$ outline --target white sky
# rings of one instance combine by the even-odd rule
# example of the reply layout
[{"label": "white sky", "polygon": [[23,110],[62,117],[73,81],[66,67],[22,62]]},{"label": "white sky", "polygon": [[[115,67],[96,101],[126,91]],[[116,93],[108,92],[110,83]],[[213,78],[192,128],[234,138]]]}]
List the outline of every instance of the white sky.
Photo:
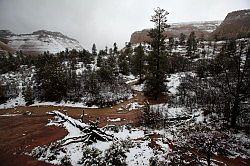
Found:
[{"label": "white sky", "polygon": [[248,9],[250,8],[250,0],[0,0],[0,29],[8,29],[15,33],[30,33],[34,31],[42,29],[61,32],[70,37],[77,39],[83,47],[90,50],[93,43],[96,43],[98,49],[104,49],[105,46],[112,47],[114,42],[117,42],[119,47],[123,47],[125,42],[129,41],[131,34],[136,31],[151,27],[154,25],[149,21],[150,19],[154,8],[159,7],[166,10],[170,13],[168,17],[169,22],[207,21],[210,20],[223,20],[228,13],[235,10]]}]

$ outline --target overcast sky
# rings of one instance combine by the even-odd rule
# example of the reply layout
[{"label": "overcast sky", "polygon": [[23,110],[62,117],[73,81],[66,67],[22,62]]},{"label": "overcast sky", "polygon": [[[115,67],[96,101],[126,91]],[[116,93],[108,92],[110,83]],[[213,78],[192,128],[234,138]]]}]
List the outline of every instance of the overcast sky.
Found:
[{"label": "overcast sky", "polygon": [[132,32],[152,27],[154,25],[149,21],[155,7],[162,7],[170,13],[168,19],[170,23],[177,22],[199,21],[216,20],[223,20],[227,13],[235,10],[246,9],[250,9],[250,0],[0,0],[0,29],[8,29],[15,33],[30,33],[34,31],[42,29],[61,32],[70,37],[77,39],[84,48],[91,49],[93,43],[96,43],[98,49],[103,49],[106,45],[110,47],[112,46],[114,42],[117,42],[119,47],[123,47],[125,42],[129,40]]}]

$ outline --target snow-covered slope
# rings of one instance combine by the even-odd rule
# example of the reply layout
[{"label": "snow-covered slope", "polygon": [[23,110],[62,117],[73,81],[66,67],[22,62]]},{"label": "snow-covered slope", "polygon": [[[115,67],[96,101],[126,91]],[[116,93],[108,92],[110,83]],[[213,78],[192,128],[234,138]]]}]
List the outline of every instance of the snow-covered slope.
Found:
[{"label": "snow-covered slope", "polygon": [[[22,34],[18,35],[11,33],[6,34],[2,33],[0,33],[0,38],[1,38],[8,42],[7,44],[12,48],[16,50],[22,50],[24,53],[29,54],[39,54],[45,52],[43,51],[48,51],[51,53],[56,53],[62,51],[63,51],[67,48],[70,50],[74,49],[78,50],[82,50],[83,48],[77,40],[68,37],[59,32],[53,32],[44,30],[41,30],[34,32],[31,34]],[[7,31],[3,31],[1,32],[5,32]]]}]

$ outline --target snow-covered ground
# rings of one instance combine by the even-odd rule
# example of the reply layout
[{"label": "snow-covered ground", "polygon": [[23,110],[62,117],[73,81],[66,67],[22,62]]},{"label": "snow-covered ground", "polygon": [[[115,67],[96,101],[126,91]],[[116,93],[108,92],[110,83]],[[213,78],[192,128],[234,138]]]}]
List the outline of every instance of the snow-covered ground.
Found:
[{"label": "snow-covered ground", "polygon": [[25,106],[26,104],[26,103],[21,93],[20,93],[18,97],[9,99],[6,103],[0,104],[0,109],[4,109],[13,108],[19,106]]},{"label": "snow-covered ground", "polygon": [[[78,163],[81,161],[83,154],[83,150],[88,147],[89,148],[95,148],[101,151],[102,158],[106,156],[105,155],[108,151],[112,144],[123,141],[131,141],[131,145],[128,149],[126,153],[126,163],[129,165],[149,165],[149,158],[157,156],[161,159],[171,151],[168,145],[168,143],[163,141],[163,139],[156,139],[158,146],[159,144],[162,148],[158,149],[158,150],[151,147],[148,145],[152,142],[148,135],[153,132],[147,131],[147,132],[139,128],[133,128],[124,126],[118,127],[118,131],[114,131],[106,127],[106,129],[102,129],[108,134],[113,135],[113,140],[106,142],[98,141],[90,145],[88,145],[82,142],[74,143],[64,146],[60,149],[58,145],[59,145],[66,140],[70,138],[77,137],[84,135],[80,130],[67,121],[63,121],[59,117],[55,117],[55,119],[51,121],[48,125],[59,125],[64,127],[68,131],[68,135],[64,139],[51,144],[49,147],[37,147],[32,151],[31,155],[35,156],[39,156],[38,159],[51,163],[56,164],[61,164],[62,159],[66,156],[68,157],[72,165],[82,165]],[[154,131],[155,134],[159,134],[163,131]],[[73,121],[72,118],[68,117],[70,121]],[[116,119],[116,121],[120,118]],[[86,124],[82,124],[83,126]]]},{"label": "snow-covered ground", "polygon": [[[238,156],[245,158],[250,158],[250,152],[247,148],[250,143],[250,139],[246,134],[242,133],[235,134],[230,132],[216,131],[213,130],[212,124],[207,116],[207,122],[203,123],[204,116],[201,110],[195,110],[191,111],[184,108],[173,108],[166,104],[159,104],[157,105],[152,105],[151,108],[158,111],[159,107],[167,117],[172,118],[186,116],[189,118],[182,120],[174,120],[166,124],[166,127],[161,129],[151,129],[143,127],[134,128],[129,126],[106,126],[100,129],[108,135],[112,135],[113,140],[107,141],[97,141],[91,144],[87,144],[86,142],[74,142],[67,144],[71,138],[79,138],[84,137],[85,133],[81,130],[73,125],[74,124],[84,127],[89,125],[64,115],[68,120],[64,120],[57,116],[47,125],[55,125],[64,127],[68,131],[68,135],[63,139],[53,143],[48,146],[38,147],[34,149],[30,155],[46,162],[60,165],[66,156],[67,160],[73,165],[81,165],[81,162],[86,159],[82,156],[91,155],[94,148],[101,152],[97,157],[101,161],[105,161],[107,156],[110,153],[114,152],[118,153],[122,151],[124,152],[125,156],[119,156],[128,166],[139,165],[148,165],[153,158],[159,162],[168,163],[173,162],[173,157],[176,158],[180,157],[176,148],[185,145],[199,149],[203,149],[208,141],[215,138],[217,147],[213,153],[218,154],[222,150],[228,153],[228,157],[234,158]],[[206,163],[206,159],[201,157],[197,158],[200,162]],[[215,163],[224,163],[216,160],[212,160],[212,165],[218,165]],[[188,151],[184,151],[182,155],[187,155],[192,154]],[[121,117],[114,119],[110,119],[110,121],[120,121]],[[203,142],[202,144],[196,144],[195,140]],[[90,157],[89,160],[93,160],[95,159]],[[185,159],[186,163],[191,162]],[[76,141],[78,139],[72,139]]]},{"label": "snow-covered ground", "polygon": [[143,83],[138,85],[133,85],[131,88],[136,91],[142,92],[144,90],[145,84]]},{"label": "snow-covered ground", "polygon": [[59,103],[55,102],[40,102],[36,101],[35,103],[30,106],[61,106],[70,107],[85,108],[97,108],[99,107],[92,105],[94,106],[89,107],[87,106],[83,103],[79,102],[74,102],[76,103],[72,102],[65,102],[63,101]]},{"label": "snow-covered ground", "polygon": [[185,77],[187,75],[185,74],[194,75],[196,74],[192,72],[182,72],[178,73],[170,74],[168,78],[167,76],[167,87],[170,89],[168,89],[171,94],[172,95],[176,95],[177,93],[177,87],[180,85],[181,79]]}]

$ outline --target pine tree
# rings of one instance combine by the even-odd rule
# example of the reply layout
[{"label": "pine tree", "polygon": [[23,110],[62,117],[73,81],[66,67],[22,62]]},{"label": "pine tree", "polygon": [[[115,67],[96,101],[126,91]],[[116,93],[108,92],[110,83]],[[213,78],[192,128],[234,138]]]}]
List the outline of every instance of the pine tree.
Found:
[{"label": "pine tree", "polygon": [[117,43],[114,43],[114,47],[113,51],[116,56],[118,54],[118,50]]},{"label": "pine tree", "polygon": [[171,53],[174,46],[174,38],[173,37],[169,37],[169,42],[168,49],[170,52]]},{"label": "pine tree", "polygon": [[[53,55],[46,55],[45,57],[41,58],[41,63],[38,67],[37,65],[36,81],[37,87],[40,95],[39,96],[41,100],[50,101],[60,101],[65,97],[67,96],[67,76],[65,71],[62,65],[58,60],[57,58],[52,56]],[[42,59],[44,58],[45,60]]]},{"label": "pine tree", "polygon": [[186,35],[182,33],[181,33],[179,37],[179,44],[181,45],[185,45],[185,43]]},{"label": "pine tree", "polygon": [[113,49],[111,47],[109,50],[109,55],[113,55]]},{"label": "pine tree", "polygon": [[108,48],[109,47],[105,46],[105,50],[106,56],[108,53]]},{"label": "pine tree", "polygon": [[125,75],[128,75],[129,73],[129,64],[127,56],[124,52],[121,52],[121,53],[118,58],[118,60],[119,72]]},{"label": "pine tree", "polygon": [[26,89],[26,91],[25,89],[23,96],[24,94],[24,100],[25,98],[26,105],[30,105],[34,103],[35,98],[34,95],[33,90],[29,84]]},{"label": "pine tree", "polygon": [[142,45],[140,44],[139,46],[134,49],[135,54],[133,55],[132,62],[132,73],[135,75],[139,75],[140,81],[142,80],[142,75],[145,74],[145,55],[144,50]]},{"label": "pine tree", "polygon": [[150,43],[151,45],[152,50],[149,55],[148,64],[149,65],[148,70],[146,81],[145,94],[153,96],[155,100],[164,92],[166,91],[166,87],[164,84],[166,71],[165,71],[163,66],[167,65],[164,62],[166,55],[165,40],[166,36],[163,34],[166,28],[170,27],[167,23],[167,16],[169,13],[163,9],[157,8],[155,11],[155,15],[153,15],[151,21],[155,23],[155,28],[151,29],[149,33],[149,35],[152,39]]},{"label": "pine tree", "polygon": [[95,44],[93,44],[92,49],[92,54],[93,56],[97,56],[97,49]]},{"label": "pine tree", "polygon": [[101,55],[99,54],[97,58],[97,67],[101,67],[103,64],[103,59]]},{"label": "pine tree", "polygon": [[189,56],[194,55],[194,54],[197,49],[197,43],[195,33],[192,31],[189,36],[187,40],[187,56]]}]

